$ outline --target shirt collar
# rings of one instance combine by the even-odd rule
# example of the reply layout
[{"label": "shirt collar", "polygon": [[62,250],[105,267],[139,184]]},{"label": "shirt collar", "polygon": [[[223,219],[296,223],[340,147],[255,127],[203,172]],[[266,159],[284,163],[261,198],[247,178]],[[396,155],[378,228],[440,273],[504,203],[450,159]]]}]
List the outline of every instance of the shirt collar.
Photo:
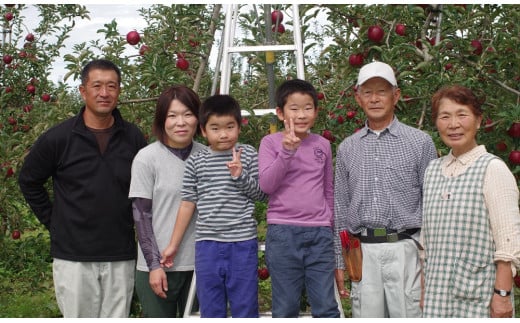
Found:
[{"label": "shirt collar", "polygon": [[484,145],[478,145],[471,150],[457,157],[454,156],[451,150],[450,151],[448,155],[446,157],[444,163],[446,166],[450,166],[454,163],[458,163],[462,165],[466,165],[474,161],[479,157],[485,153],[487,152],[487,151]]},{"label": "shirt collar", "polygon": [[[396,115],[394,117],[391,123],[384,129],[378,132],[382,135],[386,130],[390,134],[394,136],[398,136],[399,130],[401,126],[401,125]],[[365,125],[363,129],[361,130],[362,132],[362,137],[366,136],[370,133],[375,133],[368,126],[368,121],[365,121]]]}]

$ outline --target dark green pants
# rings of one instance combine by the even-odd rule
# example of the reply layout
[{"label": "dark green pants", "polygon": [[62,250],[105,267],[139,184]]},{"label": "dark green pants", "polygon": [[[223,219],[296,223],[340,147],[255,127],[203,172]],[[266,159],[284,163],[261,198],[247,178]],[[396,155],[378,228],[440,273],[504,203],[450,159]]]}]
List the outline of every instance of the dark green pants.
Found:
[{"label": "dark green pants", "polygon": [[[166,272],[168,283],[167,299],[161,298],[154,293],[149,284],[149,272],[136,271],[135,282],[137,296],[141,304],[143,313],[143,317],[150,318],[170,318],[183,317],[186,305],[193,273],[192,271]],[[197,301],[195,298],[194,306],[197,307]]]}]

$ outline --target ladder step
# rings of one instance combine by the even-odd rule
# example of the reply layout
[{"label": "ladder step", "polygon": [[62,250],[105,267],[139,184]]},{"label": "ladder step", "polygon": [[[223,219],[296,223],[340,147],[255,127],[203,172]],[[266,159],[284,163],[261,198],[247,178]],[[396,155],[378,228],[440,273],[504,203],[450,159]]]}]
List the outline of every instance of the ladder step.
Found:
[{"label": "ladder step", "polygon": [[262,52],[269,51],[294,51],[298,50],[296,46],[294,45],[258,45],[254,46],[238,46],[228,47],[227,51],[236,53],[243,52],[254,52],[258,51]]}]

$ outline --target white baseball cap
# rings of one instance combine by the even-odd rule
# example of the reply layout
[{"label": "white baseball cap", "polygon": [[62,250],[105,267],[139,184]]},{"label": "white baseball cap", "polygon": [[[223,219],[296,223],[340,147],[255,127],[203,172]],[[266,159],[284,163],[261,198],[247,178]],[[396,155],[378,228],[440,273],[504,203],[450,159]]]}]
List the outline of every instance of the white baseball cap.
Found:
[{"label": "white baseball cap", "polygon": [[360,86],[361,85],[370,79],[375,77],[379,77],[384,79],[388,81],[392,86],[397,86],[397,83],[393,69],[388,65],[388,64],[376,61],[365,65],[360,69],[356,86]]}]

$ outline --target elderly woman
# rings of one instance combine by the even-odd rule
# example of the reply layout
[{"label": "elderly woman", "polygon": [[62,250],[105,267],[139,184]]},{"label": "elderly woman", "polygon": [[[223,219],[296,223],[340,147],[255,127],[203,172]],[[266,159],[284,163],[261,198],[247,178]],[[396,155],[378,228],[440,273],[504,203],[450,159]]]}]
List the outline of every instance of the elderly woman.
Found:
[{"label": "elderly woman", "polygon": [[426,171],[424,183],[422,239],[425,251],[423,317],[512,317],[513,309],[511,293],[514,275],[520,266],[520,235],[519,192],[514,176],[502,160],[486,151],[485,145],[477,145],[476,136],[482,122],[481,103],[470,89],[460,86],[450,86],[437,91],[432,98],[432,115],[442,141],[451,149],[449,154],[431,162]]}]

